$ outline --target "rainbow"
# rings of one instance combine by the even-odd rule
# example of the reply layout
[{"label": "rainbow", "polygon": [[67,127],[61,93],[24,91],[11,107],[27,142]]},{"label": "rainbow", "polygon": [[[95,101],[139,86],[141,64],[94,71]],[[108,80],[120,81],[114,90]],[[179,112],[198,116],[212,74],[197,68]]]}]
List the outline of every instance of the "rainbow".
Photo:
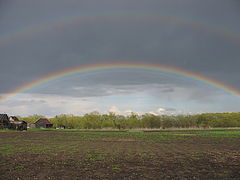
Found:
[{"label": "rainbow", "polygon": [[149,13],[145,14],[141,13],[110,13],[108,14],[102,14],[87,16],[74,15],[52,20],[41,24],[37,24],[31,25],[21,29],[17,29],[17,31],[5,33],[0,36],[0,46],[6,45],[17,40],[23,39],[30,38],[36,34],[47,31],[53,29],[58,29],[62,28],[66,26],[85,23],[108,22],[122,22],[120,21],[129,22],[133,21],[136,22],[138,21],[142,23],[147,22],[151,22],[155,23],[164,22],[180,25],[186,26],[194,29],[204,31],[210,33],[216,34],[220,36],[236,42],[240,42],[240,34],[232,32],[227,29],[221,27],[215,26],[210,25],[205,23],[182,19],[178,17],[170,16],[164,16],[157,14]]},{"label": "rainbow", "polygon": [[34,87],[35,87],[52,80],[80,73],[99,71],[105,71],[112,70],[110,71],[123,70],[153,70],[155,71],[169,73],[180,76],[210,85],[217,88],[221,89],[229,93],[238,97],[240,96],[240,91],[220,82],[202,75],[178,68],[160,65],[154,64],[138,63],[132,64],[134,63],[113,63],[111,64],[108,63],[104,64],[100,64],[81,66],[63,70],[62,71],[58,71],[49,75],[42,76],[42,77],[38,79],[24,84],[8,92],[2,96],[0,98],[0,102],[2,103],[6,101],[12,97],[16,96],[16,95]]}]

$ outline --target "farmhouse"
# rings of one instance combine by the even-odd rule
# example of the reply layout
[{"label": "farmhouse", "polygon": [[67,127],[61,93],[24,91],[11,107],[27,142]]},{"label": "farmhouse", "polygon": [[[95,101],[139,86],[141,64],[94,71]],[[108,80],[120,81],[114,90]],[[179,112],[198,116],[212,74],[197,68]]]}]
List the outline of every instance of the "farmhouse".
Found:
[{"label": "farmhouse", "polygon": [[35,123],[35,127],[38,128],[52,128],[53,126],[53,124],[46,118],[41,118],[36,122]]},{"label": "farmhouse", "polygon": [[0,114],[0,129],[7,129],[22,130],[20,131],[25,130],[27,130],[27,123],[24,121],[19,120],[16,116],[10,116],[10,117],[6,114]]},{"label": "farmhouse", "polygon": [[27,122],[19,120],[16,116],[10,116],[9,120],[10,122],[8,128],[11,129],[22,130],[20,131],[24,130],[27,130]]}]

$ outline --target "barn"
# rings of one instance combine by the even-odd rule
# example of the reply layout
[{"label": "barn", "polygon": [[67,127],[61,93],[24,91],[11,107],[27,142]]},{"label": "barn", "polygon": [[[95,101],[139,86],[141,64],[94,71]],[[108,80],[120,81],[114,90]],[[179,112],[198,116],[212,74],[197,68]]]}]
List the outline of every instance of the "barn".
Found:
[{"label": "barn", "polygon": [[52,128],[53,126],[53,124],[46,118],[40,118],[39,120],[35,122],[35,127],[38,128]]}]

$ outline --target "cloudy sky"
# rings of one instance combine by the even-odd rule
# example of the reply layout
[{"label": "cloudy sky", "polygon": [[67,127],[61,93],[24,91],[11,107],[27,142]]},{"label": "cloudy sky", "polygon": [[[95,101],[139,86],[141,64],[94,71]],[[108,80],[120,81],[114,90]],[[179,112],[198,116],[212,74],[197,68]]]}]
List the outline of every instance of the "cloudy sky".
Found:
[{"label": "cloudy sky", "polygon": [[[240,2],[235,0],[139,0],[22,0],[0,0],[0,97],[26,83],[36,80],[46,75],[51,74],[71,68],[99,64],[129,63],[136,64],[152,64],[184,69],[207,77],[240,91],[239,77],[240,57]],[[232,94],[223,89],[196,80],[172,73],[150,70],[140,70],[134,69],[105,71],[101,70],[77,73],[49,81],[23,91],[5,101],[0,102],[0,111],[13,115],[23,115],[39,114],[50,116],[64,113],[77,115],[97,111],[104,113],[111,111],[122,114],[127,114],[132,111],[140,113],[150,112],[157,114],[178,114],[212,112],[234,112],[239,111],[240,103],[240,97]]]}]

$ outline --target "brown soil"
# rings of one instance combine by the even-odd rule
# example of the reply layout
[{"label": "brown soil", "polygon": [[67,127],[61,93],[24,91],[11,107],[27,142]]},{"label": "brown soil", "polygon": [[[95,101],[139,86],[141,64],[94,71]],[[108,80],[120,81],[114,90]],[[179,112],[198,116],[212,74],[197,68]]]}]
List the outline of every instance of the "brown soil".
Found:
[{"label": "brown soil", "polygon": [[182,134],[179,139],[173,138],[168,139],[150,140],[156,135],[142,133],[147,139],[142,138],[142,136],[132,137],[132,135],[121,137],[112,133],[106,134],[87,133],[45,132],[6,132],[0,134],[0,179],[8,180],[17,179],[31,180],[62,179],[162,179],[240,179],[240,143],[239,138],[212,138],[196,136],[190,133]]}]

